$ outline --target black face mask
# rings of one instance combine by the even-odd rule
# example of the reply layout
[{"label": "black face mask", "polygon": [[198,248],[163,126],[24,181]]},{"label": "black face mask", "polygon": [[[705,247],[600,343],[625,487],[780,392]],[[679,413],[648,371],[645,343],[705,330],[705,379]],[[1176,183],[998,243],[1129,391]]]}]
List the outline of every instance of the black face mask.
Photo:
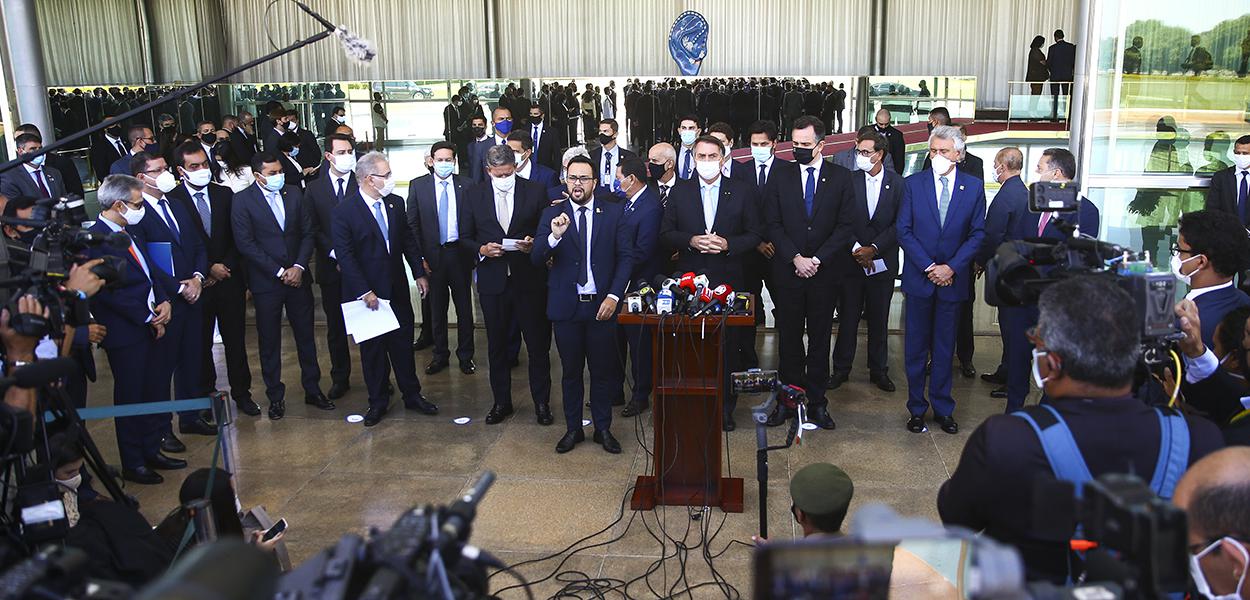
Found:
[{"label": "black face mask", "polygon": [[794,159],[797,164],[804,165],[811,163],[814,157],[814,148],[793,147],[792,151]]},{"label": "black face mask", "polygon": [[105,128],[105,133],[106,133],[114,137],[120,137],[121,133],[121,128],[119,125],[116,125]]},{"label": "black face mask", "polygon": [[543,115],[537,116],[529,116],[529,120],[532,125],[537,125],[543,123]]},{"label": "black face mask", "polygon": [[217,140],[216,133],[208,133],[200,134],[200,138],[203,144],[211,146],[215,144]]},{"label": "black face mask", "polygon": [[485,135],[485,131],[486,131],[484,127],[473,127],[472,130],[475,136],[475,137],[479,138]]},{"label": "black face mask", "polygon": [[598,140],[600,144],[605,146],[613,141],[614,136],[609,135],[600,133],[598,137]]},{"label": "black face mask", "polygon": [[665,165],[652,163],[648,162],[647,165],[649,178],[658,181],[666,172]]}]

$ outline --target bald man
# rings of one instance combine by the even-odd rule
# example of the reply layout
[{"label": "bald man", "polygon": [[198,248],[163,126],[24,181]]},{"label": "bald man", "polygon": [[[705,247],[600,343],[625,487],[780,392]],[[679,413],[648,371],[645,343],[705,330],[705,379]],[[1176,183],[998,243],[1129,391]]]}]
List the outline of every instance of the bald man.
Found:
[{"label": "bald man", "polygon": [[1189,523],[1188,540],[1191,554],[1190,569],[1193,587],[1205,597],[1250,599],[1250,588],[1246,586],[1247,572],[1250,567],[1250,488],[1250,447],[1238,446],[1217,451],[1192,464],[1177,486],[1173,500],[1176,506],[1186,511]]}]

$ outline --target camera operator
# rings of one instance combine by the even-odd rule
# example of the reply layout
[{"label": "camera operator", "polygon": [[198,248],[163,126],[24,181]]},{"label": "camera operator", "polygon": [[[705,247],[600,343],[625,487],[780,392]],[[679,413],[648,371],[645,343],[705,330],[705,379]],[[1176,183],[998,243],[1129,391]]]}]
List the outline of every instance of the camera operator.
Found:
[{"label": "camera operator", "polygon": [[[1216,327],[1213,334],[1214,344],[1210,348],[1204,344],[1200,333],[1203,328],[1198,308],[1193,301],[1186,299],[1178,303],[1175,310],[1182,330],[1187,336],[1177,344],[1185,361],[1185,378],[1181,384],[1186,404],[1201,411],[1221,428],[1226,445],[1250,445],[1250,413],[1241,398],[1250,395],[1250,387],[1245,374],[1250,371],[1246,347],[1250,340],[1246,330],[1250,316],[1250,307],[1241,307],[1228,312]],[[1168,372],[1164,385],[1170,396],[1176,383]]]},{"label": "camera operator", "polygon": [[1250,599],[1250,586],[1246,586],[1247,572],[1250,568],[1250,489],[1250,448],[1238,447],[1218,451],[1195,463],[1178,483],[1173,503],[1187,513],[1192,589],[1201,595],[1191,594],[1191,598],[1203,597],[1218,600]]},{"label": "camera operator", "polygon": [[[1077,276],[1052,284],[1039,296],[1039,323],[1030,336],[1034,342],[1032,375],[1047,397],[1047,404],[1029,407],[1011,415],[990,416],[968,439],[956,470],[939,492],[938,509],[943,522],[982,531],[999,541],[1019,547],[1029,580],[1048,580],[1060,584],[1081,572],[1081,558],[1069,554],[1068,539],[1044,535],[1045,524],[1033,523],[1035,490],[1040,480],[1051,475],[1069,481],[1080,481],[1068,472],[1084,470],[1094,478],[1107,473],[1134,473],[1150,480],[1162,452],[1174,459],[1162,463],[1177,470],[1224,446],[1213,424],[1199,417],[1182,418],[1167,410],[1151,408],[1129,395],[1140,354],[1140,319],[1129,294],[1110,280],[1095,276]],[[1041,432],[1048,438],[1066,441],[1064,448],[1042,443]],[[1172,428],[1169,445],[1162,444],[1162,425]],[[1169,498],[1172,489],[1155,489],[1160,496]]]},{"label": "camera operator", "polygon": [[1212,346],[1214,330],[1229,311],[1250,305],[1250,296],[1233,286],[1234,275],[1250,266],[1250,240],[1245,229],[1235,220],[1227,218],[1227,213],[1210,210],[1203,210],[1184,214],[1179,220],[1179,233],[1177,241],[1172,248],[1171,272],[1180,281],[1188,285],[1190,289],[1185,297],[1196,304],[1202,327],[1201,333],[1202,343]]}]

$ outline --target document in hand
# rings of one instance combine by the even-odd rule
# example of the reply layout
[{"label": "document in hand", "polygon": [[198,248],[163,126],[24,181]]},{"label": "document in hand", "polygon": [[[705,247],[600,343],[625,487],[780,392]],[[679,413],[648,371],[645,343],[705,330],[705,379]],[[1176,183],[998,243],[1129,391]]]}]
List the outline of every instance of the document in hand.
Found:
[{"label": "document in hand", "polygon": [[341,304],[346,333],[352,336],[357,344],[399,329],[399,324],[389,300],[379,298],[379,305],[377,310],[370,310],[362,299]]}]

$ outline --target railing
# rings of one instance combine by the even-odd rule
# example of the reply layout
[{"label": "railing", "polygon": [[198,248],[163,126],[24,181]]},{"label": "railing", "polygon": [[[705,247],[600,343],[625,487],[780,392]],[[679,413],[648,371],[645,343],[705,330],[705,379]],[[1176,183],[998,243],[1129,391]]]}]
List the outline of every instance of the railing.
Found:
[{"label": "railing", "polygon": [[1008,81],[1009,92],[1008,123],[1017,122],[1045,121],[1054,122],[1067,122],[1070,116],[1071,90],[1072,82]]}]

